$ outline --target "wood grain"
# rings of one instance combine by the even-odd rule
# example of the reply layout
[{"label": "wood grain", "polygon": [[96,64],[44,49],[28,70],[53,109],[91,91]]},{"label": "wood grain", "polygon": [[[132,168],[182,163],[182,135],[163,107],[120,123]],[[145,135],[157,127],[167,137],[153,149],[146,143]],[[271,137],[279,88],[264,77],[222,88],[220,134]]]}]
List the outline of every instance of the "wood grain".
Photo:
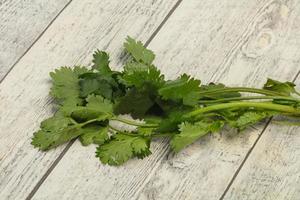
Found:
[{"label": "wood grain", "polygon": [[[266,81],[266,77],[278,78],[282,80],[291,80],[298,68],[296,60],[300,58],[294,38],[299,28],[296,24],[296,1],[214,1],[205,1],[189,0],[182,3],[150,44],[149,47],[157,54],[156,63],[168,78],[173,78],[182,73],[186,72],[200,78],[205,82],[212,81],[218,81],[233,85],[261,86]],[[133,160],[118,168],[101,165],[94,156],[95,147],[83,148],[78,141],[73,145],[36,194],[33,199],[49,199],[61,197],[65,199],[91,199],[95,198],[118,199],[219,199],[247,153],[254,143],[262,129],[263,124],[238,135],[231,131],[208,136],[176,155],[170,152],[166,141],[155,141],[152,146],[153,155],[144,160]]]},{"label": "wood grain", "polygon": [[[258,199],[273,200],[300,200],[300,128],[278,125],[276,123],[272,123],[270,127],[264,132],[253,151],[241,169],[229,190],[223,199],[229,200],[236,199],[254,200]],[[297,85],[299,86],[300,80],[298,77]],[[300,48],[299,36],[297,42]]]},{"label": "wood grain", "polygon": [[14,64],[40,36],[50,23],[67,4],[71,0],[56,0],[52,1],[42,0],[2,0],[0,3],[0,72],[0,82],[6,74]]},{"label": "wood grain", "polygon": [[[106,0],[73,1],[14,68],[0,85],[0,133],[1,137],[0,144],[0,195],[2,199],[25,199],[30,192],[60,154],[64,146],[45,153],[40,152],[30,145],[33,132],[38,129],[39,123],[44,119],[53,114],[52,100],[48,95],[50,85],[49,78],[49,72],[61,65],[90,64],[92,52],[97,48],[108,50],[114,62],[122,55],[122,43],[128,34],[145,42],[157,28],[176,3],[175,1],[156,0],[152,1],[136,0],[121,0],[116,1]],[[120,63],[112,62],[113,66],[118,67]]]},{"label": "wood grain", "polygon": [[[297,36],[299,32],[298,19],[300,5],[295,1],[251,1],[241,2],[240,7],[234,2],[235,7],[224,9],[228,13],[232,13],[234,19],[223,18],[222,28],[209,43],[207,49],[211,49],[211,53],[205,53],[204,61],[200,61],[198,67],[192,70],[192,74],[204,74],[202,79],[207,80],[204,76],[209,77],[209,80],[217,81],[232,85],[240,84],[257,87],[262,86],[268,76],[282,80],[292,80],[299,69],[299,40]],[[219,199],[244,158],[262,130],[262,125],[252,130],[230,138],[233,133],[227,132],[220,135],[216,134],[207,137],[177,155],[169,155],[143,189],[138,199]],[[182,47],[189,49],[186,41],[177,36],[177,41],[184,41]],[[199,49],[207,43],[202,41],[197,44]],[[186,53],[181,56],[177,54],[176,58],[188,57]],[[187,66],[193,66],[192,61],[187,60]],[[195,30],[195,34],[189,34],[189,38],[197,37]],[[200,57],[195,52],[191,57]],[[180,59],[176,59],[171,62],[178,63]],[[178,71],[182,72],[184,70],[182,66]],[[222,52],[223,49],[226,53],[222,54],[215,51]],[[196,30],[202,28],[193,26]],[[196,46],[191,41],[190,46]],[[163,29],[161,33],[167,33]],[[235,9],[239,14],[234,13]],[[162,37],[161,41],[166,41]],[[155,39],[152,44],[155,45]],[[168,46],[163,44],[159,46]]]}]

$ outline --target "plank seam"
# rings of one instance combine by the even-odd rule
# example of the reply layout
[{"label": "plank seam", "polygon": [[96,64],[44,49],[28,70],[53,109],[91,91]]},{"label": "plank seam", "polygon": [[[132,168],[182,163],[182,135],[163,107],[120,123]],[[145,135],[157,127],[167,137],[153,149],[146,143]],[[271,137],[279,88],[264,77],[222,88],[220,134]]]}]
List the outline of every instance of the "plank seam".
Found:
[{"label": "plank seam", "polygon": [[[26,198],[26,200],[31,200],[35,194],[39,189],[44,182],[55,168],[74,143],[77,140],[75,139],[70,142],[67,145],[55,160],[49,168],[37,183],[35,186]],[[181,3],[184,0],[178,0],[174,6],[171,9],[159,25],[150,36],[148,40],[145,42],[145,46],[146,48],[155,37],[161,29],[165,24],[170,17],[178,7]],[[37,40],[39,39],[46,30],[54,21],[63,10],[70,4],[72,0],[64,7],[64,8],[55,18],[43,32],[39,37]],[[36,41],[30,46],[30,47],[22,56],[13,66],[15,66],[20,59],[25,55],[34,44]],[[11,68],[7,74],[6,74],[2,80],[0,80],[0,84],[11,70]]]},{"label": "plank seam", "polygon": [[175,5],[174,5],[166,16],[156,29],[145,43],[146,48],[147,47],[157,34],[165,24],[170,17],[178,7],[181,3],[184,0],[178,0]]},{"label": "plank seam", "polygon": [[60,15],[69,5],[73,0],[70,0],[58,13],[50,22],[46,27],[33,42],[19,58],[14,62],[10,68],[0,80],[0,85],[12,70],[20,61],[29,51],[36,43],[44,34],[54,22]]},{"label": "plank seam", "polygon": [[26,200],[30,200],[38,190],[43,183],[49,175],[54,169],[59,162],[62,158],[67,152],[73,144],[74,143],[76,139],[73,140],[67,144],[67,145],[55,160],[53,163],[41,178],[37,183],[33,189],[31,191],[26,198]]},{"label": "plank seam", "polygon": [[[233,183],[237,177],[239,173],[242,169],[249,157],[253,150],[256,146],[261,137],[264,133],[268,127],[271,122],[273,118],[270,118],[267,122],[263,129],[255,141],[251,148],[250,148],[242,162],[235,173],[234,174],[228,185],[224,191],[222,195],[219,200],[223,200],[226,195],[231,187]],[[299,76],[300,74],[300,69],[294,78],[293,78],[292,82],[295,82]]]}]

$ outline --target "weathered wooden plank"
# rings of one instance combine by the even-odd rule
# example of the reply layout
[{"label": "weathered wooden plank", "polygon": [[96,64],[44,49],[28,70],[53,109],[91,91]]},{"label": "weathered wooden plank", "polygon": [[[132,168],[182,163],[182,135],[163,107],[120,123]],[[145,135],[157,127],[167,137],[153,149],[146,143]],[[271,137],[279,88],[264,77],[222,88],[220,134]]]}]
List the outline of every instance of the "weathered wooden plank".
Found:
[{"label": "weathered wooden plank", "polygon": [[[299,40],[297,36],[300,28],[297,24],[299,12],[299,4],[295,1],[251,1],[241,2],[240,7],[233,7],[233,10],[224,9],[235,17],[233,20],[223,17],[228,24],[224,23],[222,28],[224,32],[218,32],[210,45],[212,50],[205,55],[204,62],[200,62],[201,66],[209,66],[207,73],[212,80],[234,85],[240,84],[257,87],[262,86],[267,77],[277,78],[283,80],[292,80],[299,69],[298,62],[300,58],[299,49]],[[228,132],[221,135],[212,135],[205,138],[179,154],[164,161],[142,191],[138,199],[219,199],[249,150],[262,130],[261,126],[244,133],[233,137],[227,136]],[[215,54],[216,48],[220,49],[225,47],[231,47],[224,56]],[[225,46],[223,41],[233,41],[229,45],[225,43]],[[244,13],[238,16],[234,11]],[[201,69],[195,69],[193,72],[197,73]],[[237,23],[236,20],[243,20],[242,23]],[[217,64],[218,68],[212,67]],[[236,34],[242,32],[241,36]],[[183,41],[179,37],[178,41]],[[202,46],[203,42],[198,44]],[[216,43],[212,42],[217,39]]]},{"label": "weathered wooden plank", "polygon": [[51,22],[64,8],[70,0],[56,0],[52,1],[42,0],[37,0],[31,1],[27,0],[23,1],[13,0],[4,0],[0,2],[0,70],[0,81],[10,69],[13,65],[27,50],[33,44],[36,39],[38,39],[43,32]]},{"label": "weathered wooden plank", "polygon": [[[0,195],[2,199],[23,199],[27,196],[61,152],[64,146],[45,153],[39,152],[30,145],[33,132],[38,129],[40,121],[53,114],[51,99],[48,95],[50,85],[49,78],[49,72],[61,65],[88,64],[91,60],[91,54],[96,48],[109,50],[112,60],[118,60],[122,52],[122,43],[127,35],[146,41],[161,23],[176,3],[176,1],[157,0],[153,1],[133,0],[87,0],[72,2],[59,17],[6,77],[0,86],[0,128],[1,132],[0,149]],[[118,66],[117,62],[112,62],[112,66]]]},{"label": "weathered wooden plank", "polygon": [[[270,127],[264,132],[253,151],[247,160],[228,191],[224,198],[229,200],[236,199],[254,200],[259,199],[286,200],[300,200],[300,128],[277,125],[273,122]],[[300,47],[300,37],[293,35],[294,39],[293,45]],[[300,86],[300,80],[298,77],[297,85]],[[299,21],[300,16],[298,16]]]},{"label": "weathered wooden plank", "polygon": [[[157,55],[156,63],[169,78],[173,78],[184,72],[190,73],[206,82],[211,80],[224,82],[233,85],[261,86],[268,76],[284,80],[293,78],[298,67],[294,60],[300,58],[297,54],[297,46],[290,45],[299,28],[295,25],[295,1],[287,1],[287,5],[282,1],[203,1],[192,0],[183,2],[154,39],[149,46]],[[36,194],[33,199],[41,199],[62,197],[66,199],[76,198],[80,199],[96,197],[106,199],[218,199],[223,193],[227,185],[247,153],[257,138],[263,126],[259,126],[239,135],[229,132],[207,136],[182,152],[175,156],[170,152],[165,141],[157,141],[152,144],[154,155],[142,161],[138,160],[130,161],[123,166],[117,168],[101,165],[94,156],[95,147],[83,148],[79,142],[75,143],[50,175]]]}]

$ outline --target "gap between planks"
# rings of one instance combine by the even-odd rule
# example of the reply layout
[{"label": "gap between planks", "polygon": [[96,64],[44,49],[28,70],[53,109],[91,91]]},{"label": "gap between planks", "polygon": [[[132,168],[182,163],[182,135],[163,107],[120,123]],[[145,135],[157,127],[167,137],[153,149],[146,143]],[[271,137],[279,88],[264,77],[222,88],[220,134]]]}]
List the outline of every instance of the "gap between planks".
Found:
[{"label": "gap between planks", "polygon": [[[238,164],[237,164],[235,169],[230,174],[227,180],[224,184],[224,187],[220,193],[217,197],[216,199],[218,199],[221,195],[228,184],[229,181],[231,180],[232,176],[237,169],[238,166],[242,164],[240,163]],[[249,150],[253,145],[253,142],[251,146],[250,144],[250,146],[245,152],[243,156],[242,158],[241,156],[241,161],[243,161],[246,155]],[[46,180],[46,181],[44,184],[43,182],[42,189],[44,185],[45,187],[46,182],[50,179],[51,175],[53,175],[54,171],[58,169],[59,164]],[[158,36],[156,37],[155,37],[154,41],[151,42],[150,46],[152,45]],[[172,20],[174,16],[172,16],[172,17],[168,22]],[[63,160],[68,156],[66,155]],[[157,35],[160,35],[162,31]],[[41,187],[40,189],[37,191],[41,191]],[[67,151],[70,152],[72,150],[71,148],[71,150]],[[60,161],[60,165],[62,162],[63,161]],[[73,144],[72,148],[75,146]],[[179,10],[177,10],[176,15],[178,11]],[[162,27],[164,28],[167,26]],[[37,195],[38,196],[36,193],[35,196]],[[254,141],[255,142],[256,138]],[[260,130],[259,132],[261,132]]]},{"label": "gap between planks", "polygon": [[[26,198],[26,200],[31,200],[40,187],[51,173],[70,148],[74,143],[76,139],[75,139],[70,142],[67,145],[55,160],[53,163],[41,178]],[[174,6],[171,9],[159,25],[151,35],[147,41],[145,43],[146,48],[154,38],[165,24],[170,17],[178,7],[181,3],[184,0],[178,0]],[[33,43],[24,53],[13,65],[12,67],[6,74],[0,82],[1,85],[1,83],[13,68],[31,48],[47,30],[51,25],[72,1],[73,0],[70,0],[66,5],[58,14],[49,24],[46,28]]]},{"label": "gap between planks", "polygon": [[[273,118],[270,118],[266,123],[266,124],[261,132],[255,141],[252,147],[250,148],[242,162],[235,173],[234,174],[228,185],[224,191],[224,192],[220,198],[219,200],[223,200],[229,190],[234,182],[239,173],[240,172],[247,161],[249,157],[253,150],[256,146],[261,137],[264,133],[270,124]],[[300,69],[295,76],[292,81],[294,83],[296,81],[300,74]]]},{"label": "gap between planks", "polygon": [[36,43],[44,34],[49,28],[53,23],[60,15],[70,4],[73,0],[70,0],[58,13],[50,22],[46,27],[38,36],[28,48],[24,52],[12,65],[2,78],[1,80],[0,78],[0,85],[12,70],[20,61],[30,50]]}]

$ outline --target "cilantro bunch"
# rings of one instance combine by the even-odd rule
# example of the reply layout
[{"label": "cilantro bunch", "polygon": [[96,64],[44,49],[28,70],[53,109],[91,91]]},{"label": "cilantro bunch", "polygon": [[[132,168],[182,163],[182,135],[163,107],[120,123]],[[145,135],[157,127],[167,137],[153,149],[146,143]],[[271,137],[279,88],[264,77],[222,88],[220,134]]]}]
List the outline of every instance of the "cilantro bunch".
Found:
[{"label": "cilantro bunch", "polygon": [[[93,55],[93,63],[91,67],[76,66],[72,68],[62,67],[50,73],[53,83],[50,94],[54,98],[57,105],[57,112],[50,118],[45,120],[41,123],[40,130],[33,134],[32,145],[42,150],[48,150],[77,138],[81,141],[82,145],[97,144],[96,156],[104,163],[111,165],[120,165],[134,157],[143,158],[151,154],[150,147],[151,140],[156,137],[169,137],[171,149],[178,152],[206,134],[220,131],[224,126],[232,127],[240,131],[267,118],[279,115],[289,117],[300,118],[300,103],[299,94],[295,89],[295,85],[290,82],[280,82],[269,78],[262,89],[242,87],[226,87],[225,85],[212,83],[206,84],[186,74],[182,74],[176,80],[165,80],[164,75],[157,69],[153,63],[155,56],[151,50],[145,48],[142,43],[129,37],[124,42],[124,47],[129,56],[122,72],[114,71],[110,68],[109,55],[103,51],[96,51]],[[113,126],[113,121],[134,126],[134,131],[119,130],[116,126]],[[126,118],[119,114],[130,114],[134,119]],[[251,93],[252,95],[242,96],[242,93]]]}]

